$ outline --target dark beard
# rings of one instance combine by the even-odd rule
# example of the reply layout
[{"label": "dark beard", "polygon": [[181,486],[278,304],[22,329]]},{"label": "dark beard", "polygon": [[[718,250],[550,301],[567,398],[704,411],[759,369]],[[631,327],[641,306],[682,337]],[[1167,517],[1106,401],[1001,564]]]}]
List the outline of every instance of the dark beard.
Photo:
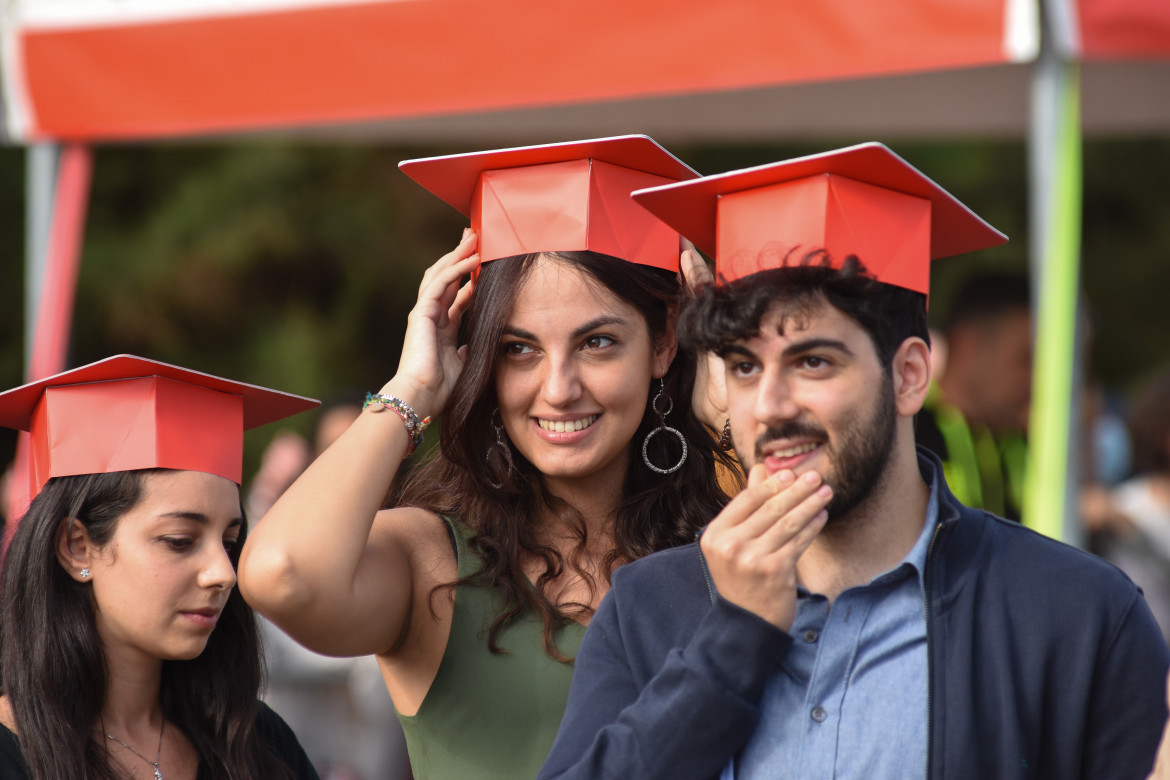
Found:
[{"label": "dark beard", "polygon": [[891,379],[885,379],[869,420],[851,419],[850,424],[842,430],[836,443],[828,446],[830,462],[834,464],[834,472],[829,479],[834,493],[827,507],[830,524],[848,515],[870,496],[883,480],[893,451],[897,418]]},{"label": "dark beard", "polygon": [[755,442],[755,463],[763,462],[763,447],[776,439],[807,438],[822,442],[833,469],[833,474],[822,474],[833,490],[833,496],[827,507],[830,525],[848,515],[870,496],[883,479],[893,450],[897,417],[893,394],[892,380],[883,377],[881,393],[876,399],[869,419],[862,419],[854,414],[840,430],[835,440],[830,443],[828,435],[821,426],[798,420],[787,421],[779,425],[769,427]]}]

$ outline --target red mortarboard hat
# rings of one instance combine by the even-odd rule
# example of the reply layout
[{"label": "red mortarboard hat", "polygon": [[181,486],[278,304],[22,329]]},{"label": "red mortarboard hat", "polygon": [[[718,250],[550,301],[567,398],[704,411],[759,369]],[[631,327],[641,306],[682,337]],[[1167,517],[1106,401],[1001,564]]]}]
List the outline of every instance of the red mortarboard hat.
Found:
[{"label": "red mortarboard hat", "polygon": [[631,191],[694,178],[699,175],[644,134],[401,161],[402,172],[470,218],[479,238],[479,252],[483,261],[536,252],[590,250],[645,265],[676,271],[678,267],[678,233],[629,200]]},{"label": "red mortarboard hat", "polygon": [[1002,244],[1008,238],[882,144],[868,143],[853,147],[635,192],[631,197],[716,259],[717,274],[724,282],[783,265],[788,252],[797,246],[807,250],[826,249],[835,263],[855,254],[877,281],[929,294],[929,261]]},{"label": "red mortarboard hat", "polygon": [[222,476],[238,484],[242,475],[243,432],[318,406],[319,401],[229,380],[140,357],[119,355],[0,393],[0,426],[31,432],[29,497],[35,497],[50,477],[154,468],[201,471]]}]

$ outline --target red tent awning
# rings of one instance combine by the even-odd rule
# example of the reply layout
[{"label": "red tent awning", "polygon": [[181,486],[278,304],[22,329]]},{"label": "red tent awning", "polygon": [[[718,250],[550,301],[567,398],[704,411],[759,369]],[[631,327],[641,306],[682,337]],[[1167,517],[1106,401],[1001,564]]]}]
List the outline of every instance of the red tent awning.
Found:
[{"label": "red tent awning", "polygon": [[1094,60],[1139,59],[1164,59],[1170,57],[1170,3],[1165,0],[1077,0],[1076,6],[1079,19],[1081,48],[1084,58]]},{"label": "red tent awning", "polygon": [[241,0],[224,13],[222,0],[185,0],[171,18],[158,18],[157,3],[72,0],[67,19],[47,0],[16,2],[16,26],[6,34],[9,134],[18,139],[119,139],[339,123],[737,89],[789,83],[970,67],[1029,59],[1036,50],[1035,0],[905,0],[895,3],[859,3],[854,0],[721,0],[594,0],[588,3],[545,3],[529,0],[414,0],[344,3],[314,0]]}]

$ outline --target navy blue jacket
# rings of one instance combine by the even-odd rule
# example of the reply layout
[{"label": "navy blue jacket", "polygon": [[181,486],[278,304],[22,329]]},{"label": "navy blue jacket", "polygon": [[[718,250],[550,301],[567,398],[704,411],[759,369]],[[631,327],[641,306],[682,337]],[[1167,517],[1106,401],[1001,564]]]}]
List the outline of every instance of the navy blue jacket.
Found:
[{"label": "navy blue jacket", "polygon": [[[1089,554],[982,511],[962,506],[939,478],[940,516],[926,564],[929,694],[929,778],[992,779],[1145,778],[1151,768],[1166,714],[1165,694],[1170,652],[1137,587],[1116,568]],[[725,601],[714,591],[697,543],[658,553],[620,568],[591,624],[578,655],[567,710],[541,778],[715,778],[748,741],[758,720],[758,700],[773,669],[793,639],[758,617]]]}]

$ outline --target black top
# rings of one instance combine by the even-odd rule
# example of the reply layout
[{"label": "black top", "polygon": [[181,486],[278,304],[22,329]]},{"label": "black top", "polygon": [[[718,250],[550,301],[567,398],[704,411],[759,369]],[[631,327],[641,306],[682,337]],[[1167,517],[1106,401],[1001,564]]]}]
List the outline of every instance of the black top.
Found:
[{"label": "black top", "polygon": [[[256,724],[257,732],[267,747],[291,769],[294,777],[300,780],[319,780],[319,776],[301,747],[294,734],[284,721],[266,705],[261,702]],[[31,776],[24,762],[23,754],[16,735],[6,727],[0,724],[0,780],[30,780]],[[210,774],[206,766],[201,763],[197,775],[197,780],[209,780]]]}]

